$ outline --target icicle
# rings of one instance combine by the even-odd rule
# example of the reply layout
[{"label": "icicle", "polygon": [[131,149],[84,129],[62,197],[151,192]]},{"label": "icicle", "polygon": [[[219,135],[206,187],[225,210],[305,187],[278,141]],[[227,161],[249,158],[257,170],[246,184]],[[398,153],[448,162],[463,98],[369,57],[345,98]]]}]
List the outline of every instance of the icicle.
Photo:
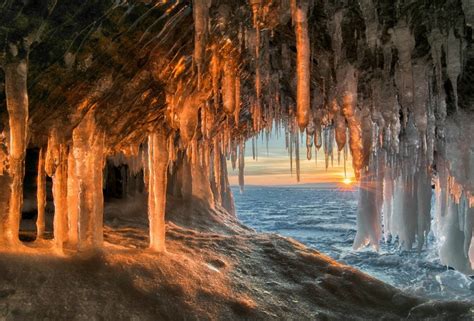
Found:
[{"label": "icicle", "polygon": [[391,225],[390,225],[392,213],[393,205],[393,184],[392,169],[387,167],[386,167],[384,175],[383,190],[383,217],[384,237],[386,241],[387,241],[391,233]]},{"label": "icicle", "polygon": [[222,83],[222,95],[224,111],[228,114],[233,114],[235,110],[236,106],[236,70],[231,61],[226,61],[223,66]]},{"label": "icicle", "polygon": [[343,43],[342,34],[342,26],[343,12],[342,10],[338,10],[334,15],[333,19],[330,26],[331,31],[332,35],[332,48],[334,52],[334,68],[337,68],[342,57],[342,41]]},{"label": "icicle", "polygon": [[209,14],[208,12],[211,2],[210,0],[193,0],[193,12],[195,33],[194,34],[194,59],[197,67],[198,73],[198,87],[200,87],[201,78],[203,73],[203,67],[205,60],[205,51],[207,38],[208,18]]},{"label": "icicle", "polygon": [[238,128],[240,123],[240,119],[241,101],[241,83],[240,76],[237,74],[235,81],[235,109],[234,113],[235,127]]},{"label": "icicle", "polygon": [[259,112],[261,111],[261,81],[260,58],[261,60],[260,53],[261,40],[260,23],[260,13],[262,5],[262,0],[249,0],[252,9],[253,21],[253,25],[255,29],[255,90],[256,94],[255,105],[256,110]]},{"label": "icicle", "polygon": [[293,172],[293,151],[294,139],[294,135],[293,131],[290,131],[289,146],[290,165],[290,173],[292,176]]},{"label": "icicle", "polygon": [[378,21],[377,10],[372,0],[363,0],[359,1],[361,9],[365,22],[365,27],[366,25],[365,32],[366,40],[368,45],[371,50],[375,50],[377,46],[379,37],[378,30]]},{"label": "icicle", "polygon": [[214,108],[216,111],[219,107],[219,91],[220,77],[219,79],[220,73],[220,59],[219,59],[217,46],[215,43],[212,47],[212,56],[210,64],[211,72],[211,76],[213,92],[214,99],[213,100]]},{"label": "icicle", "polygon": [[253,160],[256,160],[256,146],[255,137],[252,137],[252,154]]},{"label": "icicle", "polygon": [[474,28],[474,3],[471,1],[473,0],[462,0],[462,5],[465,17],[465,19],[466,25],[471,26],[469,27]]},{"label": "icicle", "polygon": [[244,177],[245,157],[245,142],[242,138],[239,144],[239,160],[238,158],[239,165],[238,163],[239,169],[239,182],[240,192],[243,193],[244,191]]},{"label": "icicle", "polygon": [[297,182],[300,182],[300,164],[299,145],[299,137],[298,133],[295,133],[295,154],[296,170],[296,174]]},{"label": "icicle", "polygon": [[361,176],[359,194],[359,203],[357,217],[357,233],[354,241],[353,248],[357,250],[369,244],[378,250],[381,237],[380,206],[379,202],[377,200],[377,180],[376,173],[374,165],[370,165],[368,169],[363,171]]},{"label": "icicle", "polygon": [[222,197],[221,185],[222,187],[221,180],[222,182],[221,173],[222,175],[221,166],[221,162],[220,155],[221,153],[218,139],[216,138],[218,137],[214,138],[213,151],[213,160],[214,178],[214,182],[216,189],[216,193],[214,194],[216,203],[220,205],[222,204],[222,200],[221,195]]},{"label": "icicle", "polygon": [[406,126],[406,122],[408,117],[408,113],[412,108],[413,104],[414,90],[415,90],[414,85],[412,65],[412,53],[415,47],[416,42],[414,37],[410,30],[410,28],[405,20],[400,20],[396,27],[393,30],[393,40],[398,52],[398,66],[396,72],[396,82],[405,120],[404,126]]},{"label": "icicle", "polygon": [[332,102],[338,107],[335,107],[336,112],[335,119],[335,136],[338,149],[339,152],[343,149],[346,143],[346,122],[345,117],[341,114],[340,109],[338,105],[336,99]]},{"label": "icicle", "polygon": [[454,35],[454,31],[452,28],[449,32],[449,34],[446,46],[446,66],[448,76],[453,88],[454,98],[454,103],[457,112],[458,109],[458,95],[457,86],[458,78],[461,73],[462,69],[461,50],[461,41]]},{"label": "icicle", "polygon": [[148,202],[149,231],[150,239],[149,247],[153,250],[160,252],[165,251],[165,235],[166,231],[165,222],[166,198],[167,177],[168,159],[168,147],[166,134],[163,128],[150,134],[148,138],[148,154],[149,182],[148,187],[149,189]]},{"label": "icicle", "polygon": [[292,0],[292,5],[295,11],[293,16],[296,38],[297,59],[296,63],[297,67],[297,95],[296,99],[297,107],[297,113],[296,113],[298,125],[302,131],[308,125],[310,113],[310,41],[308,33],[308,23],[307,19],[308,5],[308,0]]},{"label": "icicle", "polygon": [[307,156],[307,159],[310,160],[311,160],[312,156],[312,151],[313,143],[312,138],[313,140],[313,135],[309,134],[307,134],[306,137]]},{"label": "icicle", "polygon": [[37,232],[37,237],[36,235],[37,240],[44,238],[45,226],[45,220],[46,198],[46,181],[45,162],[46,148],[41,148],[39,152],[38,162],[37,179],[37,210],[38,208],[36,224]]},{"label": "icicle", "polygon": [[25,159],[27,143],[28,119],[27,66],[27,62],[23,60],[18,61],[20,62],[8,63],[4,66],[5,78],[5,88],[6,102],[9,119],[10,134],[9,151],[9,175],[11,179],[10,187],[11,191],[9,203],[9,211],[7,221],[4,230],[7,242],[12,245],[19,243],[19,229],[23,199],[24,158]]},{"label": "icicle", "polygon": [[360,179],[360,172],[364,165],[362,138],[360,124],[360,120],[355,107],[357,103],[357,79],[353,65],[347,65],[343,68],[339,68],[337,76],[338,82],[342,83],[345,86],[342,90],[342,112],[347,121],[349,129],[350,136],[349,140],[353,163],[353,168],[357,179]]}]

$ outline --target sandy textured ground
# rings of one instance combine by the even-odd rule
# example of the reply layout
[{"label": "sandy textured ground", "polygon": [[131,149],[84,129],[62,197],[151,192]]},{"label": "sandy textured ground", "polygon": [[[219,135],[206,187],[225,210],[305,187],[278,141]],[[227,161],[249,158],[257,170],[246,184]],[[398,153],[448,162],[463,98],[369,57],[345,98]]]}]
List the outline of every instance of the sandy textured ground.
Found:
[{"label": "sandy textured ground", "polygon": [[166,254],[156,254],[144,249],[147,243],[146,218],[142,211],[137,211],[136,216],[130,217],[132,209],[119,205],[107,207],[106,215],[105,246],[103,252],[80,256],[69,254],[64,256],[52,255],[47,250],[48,244],[30,244],[23,254],[4,252],[0,254],[0,320],[245,320],[423,320],[472,320],[474,308],[464,303],[444,303],[430,302],[407,296],[390,286],[346,266],[341,265],[327,257],[296,242],[276,235],[257,234],[238,224],[234,218],[219,210],[213,211],[212,220],[205,219],[209,214],[200,206],[183,204],[170,210],[174,222],[168,224],[168,249]]}]

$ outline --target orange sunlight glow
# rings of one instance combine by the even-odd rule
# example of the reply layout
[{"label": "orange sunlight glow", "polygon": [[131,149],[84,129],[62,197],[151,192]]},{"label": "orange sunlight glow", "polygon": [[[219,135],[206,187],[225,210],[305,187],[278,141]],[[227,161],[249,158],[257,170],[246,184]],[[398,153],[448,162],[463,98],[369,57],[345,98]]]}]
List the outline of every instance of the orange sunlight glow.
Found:
[{"label": "orange sunlight glow", "polygon": [[350,178],[346,177],[347,178],[344,178],[342,182],[346,185],[351,185],[352,181]]}]

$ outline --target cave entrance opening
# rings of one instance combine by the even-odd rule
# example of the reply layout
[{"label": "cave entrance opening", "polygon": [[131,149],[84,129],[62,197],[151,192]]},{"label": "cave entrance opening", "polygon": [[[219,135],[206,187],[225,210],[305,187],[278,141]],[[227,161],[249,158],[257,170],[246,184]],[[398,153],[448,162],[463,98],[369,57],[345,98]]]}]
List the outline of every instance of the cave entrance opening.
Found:
[{"label": "cave entrance opening", "polygon": [[[23,203],[20,227],[20,241],[25,242],[31,242],[36,240],[39,233],[41,238],[49,239],[53,239],[53,222],[54,212],[52,188],[52,179],[43,173],[43,181],[38,181],[38,174],[40,158],[41,150],[37,148],[30,148],[26,150],[25,165],[25,170],[23,196]],[[44,184],[44,195],[42,196],[44,200],[42,212],[40,215],[40,209],[38,205],[38,184]],[[38,220],[43,222],[39,224]]]}]

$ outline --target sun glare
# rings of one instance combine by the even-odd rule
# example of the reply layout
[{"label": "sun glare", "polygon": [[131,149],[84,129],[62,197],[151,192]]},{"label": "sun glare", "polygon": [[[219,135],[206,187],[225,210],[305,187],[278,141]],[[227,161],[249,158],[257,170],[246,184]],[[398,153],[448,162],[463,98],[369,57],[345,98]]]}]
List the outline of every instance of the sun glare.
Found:
[{"label": "sun glare", "polygon": [[343,181],[344,184],[347,185],[351,185],[352,181],[350,178],[344,178]]}]

